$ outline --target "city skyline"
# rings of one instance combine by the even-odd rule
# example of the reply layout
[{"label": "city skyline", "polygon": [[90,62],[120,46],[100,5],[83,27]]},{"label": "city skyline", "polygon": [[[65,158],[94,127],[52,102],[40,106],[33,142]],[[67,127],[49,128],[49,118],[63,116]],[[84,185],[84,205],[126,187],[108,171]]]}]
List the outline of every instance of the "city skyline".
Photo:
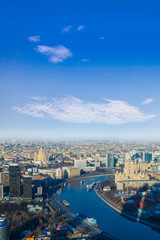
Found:
[{"label": "city skyline", "polygon": [[18,0],[14,2],[8,0],[9,10],[6,3],[2,3],[0,18],[2,23],[1,28],[2,37],[0,41],[1,47],[0,68],[1,82],[1,97],[0,139],[66,139],[122,139],[145,140],[160,140],[159,92],[160,66],[159,56],[160,50],[159,46],[160,34],[159,30],[160,18],[159,13],[160,5],[159,1],[145,1],[145,8],[143,2],[135,1],[131,3],[118,1],[112,2],[101,1],[97,3],[89,1],[48,1],[33,1],[22,2]]}]

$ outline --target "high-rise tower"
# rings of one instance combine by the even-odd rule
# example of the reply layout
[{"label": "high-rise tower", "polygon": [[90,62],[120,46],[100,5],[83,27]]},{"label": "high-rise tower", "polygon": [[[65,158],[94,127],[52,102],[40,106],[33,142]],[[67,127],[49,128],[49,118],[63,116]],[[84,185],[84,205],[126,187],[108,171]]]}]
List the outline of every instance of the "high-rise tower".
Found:
[{"label": "high-rise tower", "polygon": [[18,164],[11,164],[9,167],[9,185],[10,197],[20,197],[20,168]]},{"label": "high-rise tower", "polygon": [[9,229],[7,219],[6,219],[2,217],[0,217],[0,240],[8,240],[9,238]]},{"label": "high-rise tower", "polygon": [[112,153],[108,153],[106,156],[106,167],[109,168],[113,168],[114,166],[114,154]]},{"label": "high-rise tower", "polygon": [[49,160],[48,154],[46,152],[46,150],[45,150],[41,148],[40,148],[38,152],[35,153],[34,157],[34,161],[48,162]]},{"label": "high-rise tower", "polygon": [[23,196],[24,200],[31,200],[32,198],[32,180],[31,176],[23,176]]}]

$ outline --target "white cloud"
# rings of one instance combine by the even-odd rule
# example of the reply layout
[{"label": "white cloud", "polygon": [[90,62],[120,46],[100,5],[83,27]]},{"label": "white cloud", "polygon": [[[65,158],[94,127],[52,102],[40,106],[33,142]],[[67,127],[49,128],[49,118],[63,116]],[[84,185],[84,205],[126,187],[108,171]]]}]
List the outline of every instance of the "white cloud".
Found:
[{"label": "white cloud", "polygon": [[150,98],[145,99],[142,103],[144,105],[146,105],[154,101],[154,99]]},{"label": "white cloud", "polygon": [[62,32],[64,32],[68,33],[72,27],[71,25],[67,26],[66,26],[62,28]]},{"label": "white cloud", "polygon": [[88,59],[83,58],[82,61],[85,62],[90,62],[90,60]]},{"label": "white cloud", "polygon": [[40,40],[40,36],[30,36],[28,37],[29,41],[34,42],[39,42]]},{"label": "white cloud", "polygon": [[32,97],[28,97],[31,99],[37,101],[42,101],[47,99],[47,97],[33,96]]},{"label": "white cloud", "polygon": [[77,30],[79,31],[85,28],[85,26],[83,25],[79,25],[81,26],[78,26]]},{"label": "white cloud", "polygon": [[49,57],[49,61],[55,64],[59,62],[62,62],[69,57],[72,57],[72,53],[69,49],[64,46],[60,45],[53,47],[51,47],[43,45],[38,45],[37,47],[37,51]]},{"label": "white cloud", "polygon": [[155,117],[155,115],[147,114],[144,113],[137,107],[129,105],[128,103],[124,101],[117,100],[103,99],[106,101],[102,103],[86,102],[72,96],[64,98],[52,98],[44,102],[38,101],[27,104],[22,107],[14,107],[14,111],[15,110],[24,114],[39,118],[50,118],[67,122],[82,123],[90,123],[95,122],[95,123],[118,124],[122,124],[132,122],[144,122]]}]

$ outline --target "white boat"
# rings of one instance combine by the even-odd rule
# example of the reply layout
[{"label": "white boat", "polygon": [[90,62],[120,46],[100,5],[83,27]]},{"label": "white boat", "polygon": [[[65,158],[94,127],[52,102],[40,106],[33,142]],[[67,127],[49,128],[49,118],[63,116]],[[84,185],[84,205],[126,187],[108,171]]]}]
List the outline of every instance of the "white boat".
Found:
[{"label": "white boat", "polygon": [[97,221],[96,219],[92,218],[87,218],[87,221],[89,224],[97,227],[98,226]]},{"label": "white boat", "polygon": [[71,206],[70,205],[68,201],[64,200],[61,202],[67,207]]},{"label": "white boat", "polygon": [[93,184],[86,185],[87,191],[90,192],[91,192],[93,188],[95,185],[95,183],[91,183]]}]

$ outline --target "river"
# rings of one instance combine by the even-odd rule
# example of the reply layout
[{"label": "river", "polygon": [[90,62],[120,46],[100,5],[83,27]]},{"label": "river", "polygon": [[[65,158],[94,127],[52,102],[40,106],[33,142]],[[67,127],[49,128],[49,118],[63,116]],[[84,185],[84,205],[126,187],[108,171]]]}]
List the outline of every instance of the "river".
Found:
[{"label": "river", "polygon": [[107,177],[99,177],[95,178],[85,179],[83,185],[78,181],[69,184],[65,187],[58,190],[57,193],[61,200],[67,200],[70,204],[70,208],[73,212],[78,213],[82,213],[88,217],[92,217],[97,219],[100,229],[122,240],[143,240],[141,239],[150,240],[148,239],[159,240],[160,238],[160,233],[155,231],[150,227],[137,222],[134,222],[122,216],[117,213],[103,202],[99,198],[96,194],[94,190],[91,192],[86,192],[86,185],[98,181],[107,179]]}]

